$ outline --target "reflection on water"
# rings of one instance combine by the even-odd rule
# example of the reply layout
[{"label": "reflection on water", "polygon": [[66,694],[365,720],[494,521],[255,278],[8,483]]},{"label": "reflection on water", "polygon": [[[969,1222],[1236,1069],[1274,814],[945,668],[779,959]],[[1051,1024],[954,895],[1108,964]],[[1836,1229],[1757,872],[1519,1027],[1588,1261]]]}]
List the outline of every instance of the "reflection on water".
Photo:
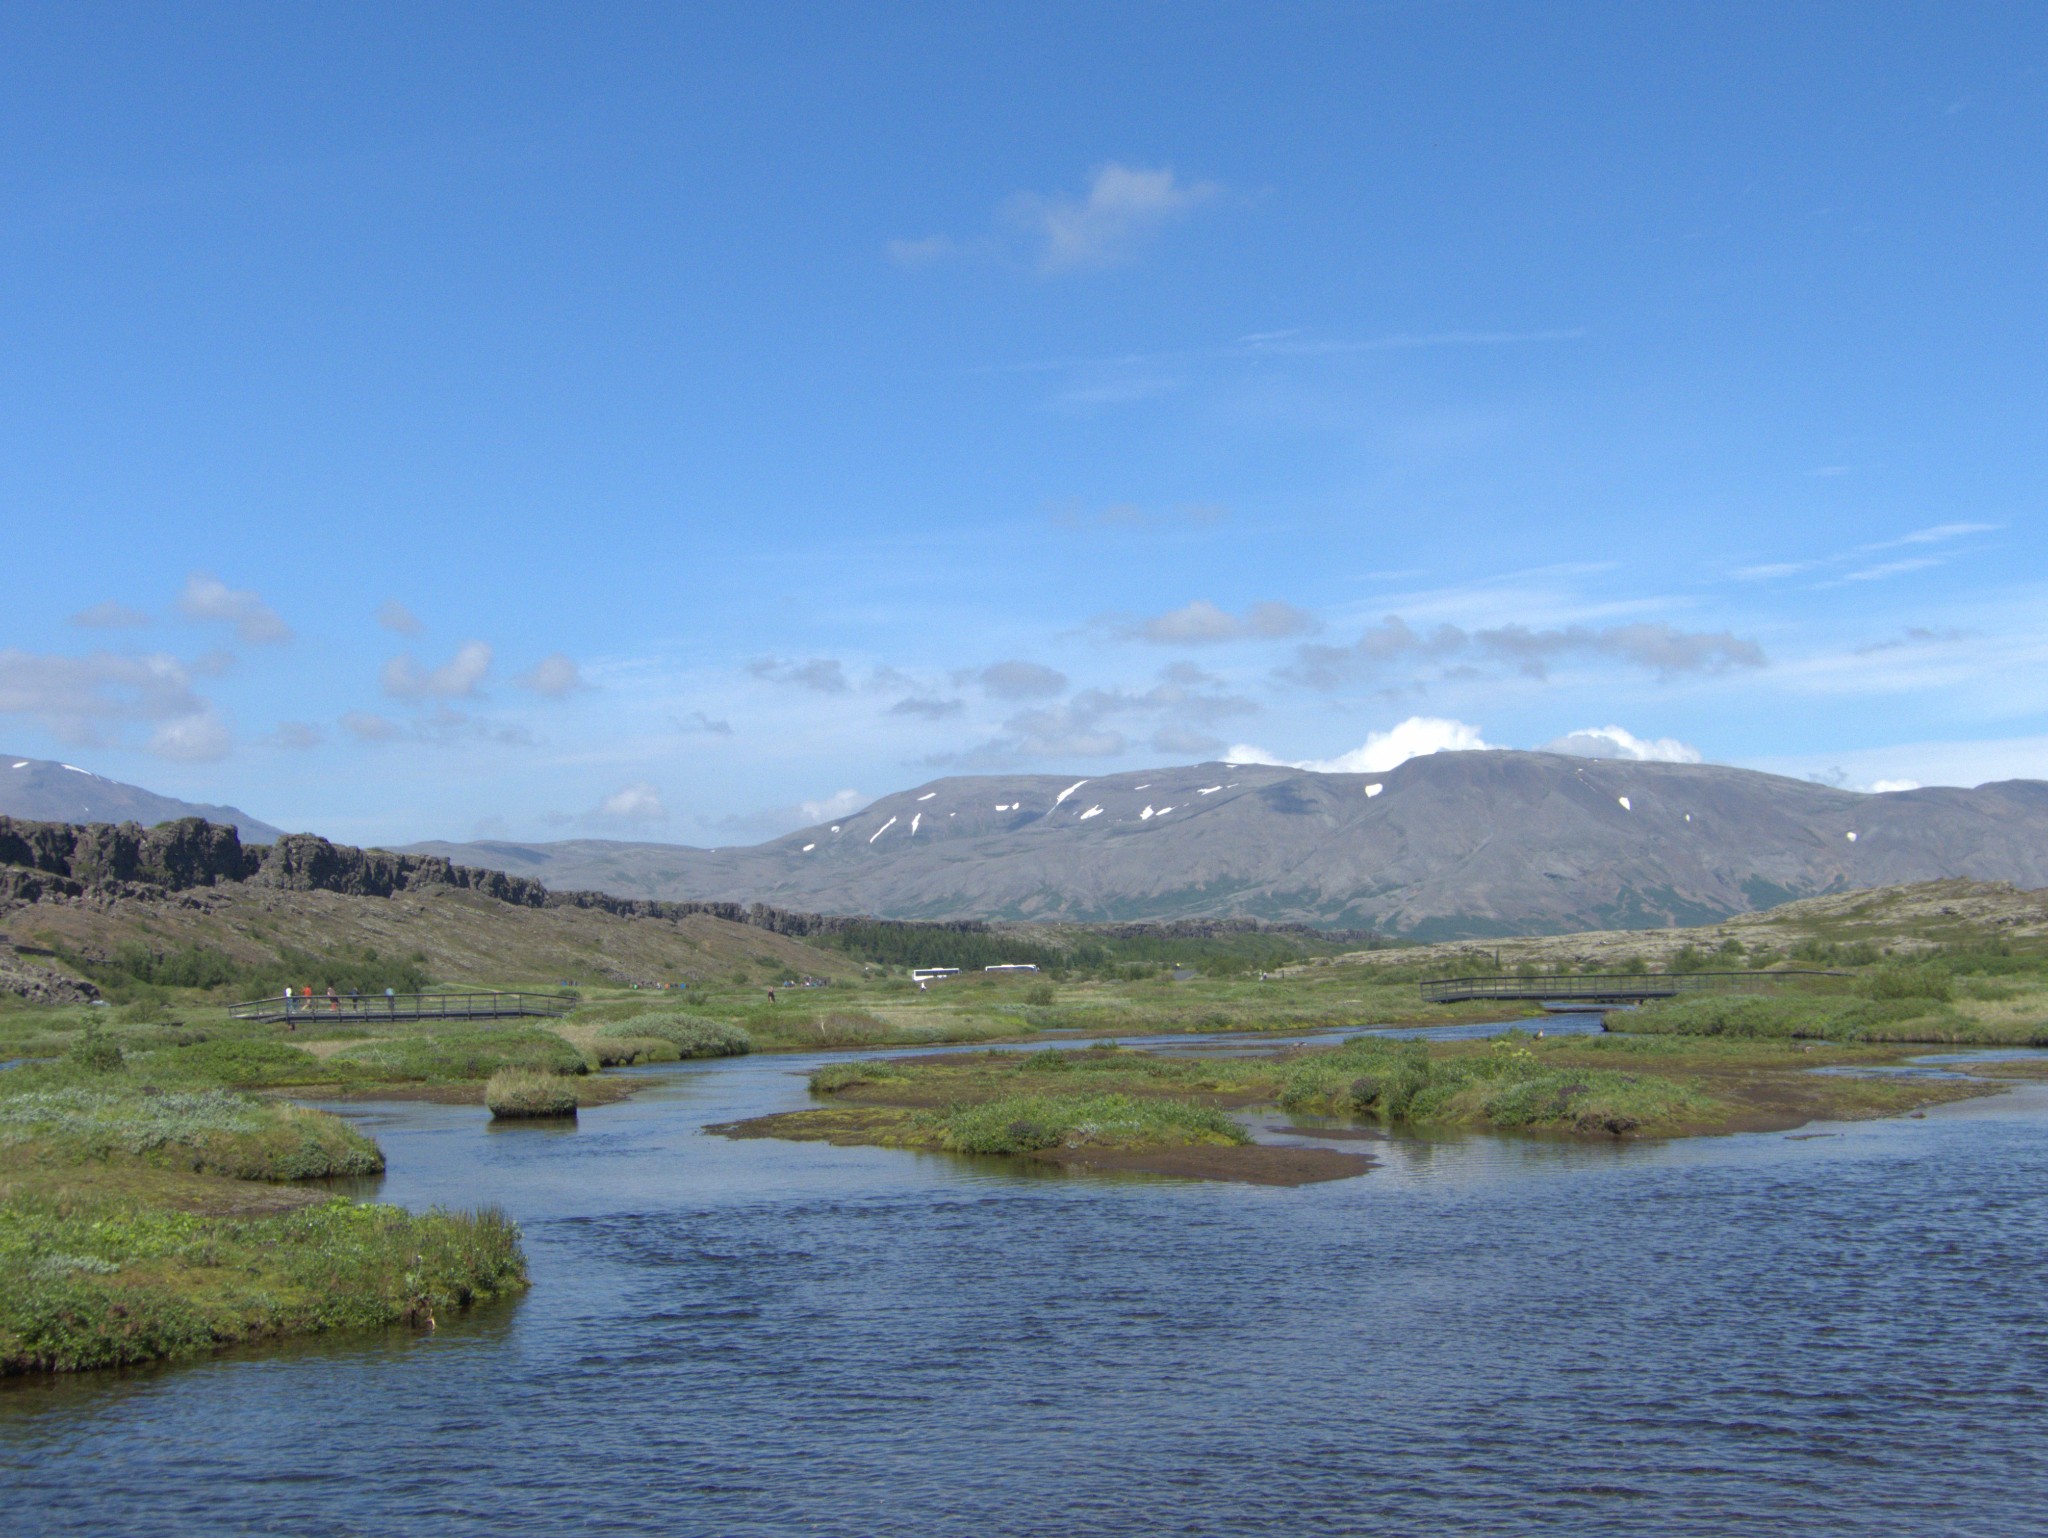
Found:
[{"label": "reflection on water", "polygon": [[381,1195],[407,1204],[501,1202],[524,1224],[537,1286],[524,1302],[480,1311],[433,1334],[357,1337],[0,1392],[0,1472],[10,1533],[494,1534],[523,1529],[706,1535],[1625,1533],[2009,1534],[2034,1529],[2048,1493],[2042,1370],[2048,1363],[2048,1090],[2033,1086],[1909,1119],[1664,1144],[1582,1144],[1474,1136],[1346,1142],[1381,1161],[1365,1177],[1294,1189],[1077,1178],[984,1160],[705,1136],[702,1125],[800,1104],[810,1059],[745,1058],[647,1071],[643,1093],[564,1128],[492,1129],[480,1109],[413,1103],[350,1108],[391,1157]]}]

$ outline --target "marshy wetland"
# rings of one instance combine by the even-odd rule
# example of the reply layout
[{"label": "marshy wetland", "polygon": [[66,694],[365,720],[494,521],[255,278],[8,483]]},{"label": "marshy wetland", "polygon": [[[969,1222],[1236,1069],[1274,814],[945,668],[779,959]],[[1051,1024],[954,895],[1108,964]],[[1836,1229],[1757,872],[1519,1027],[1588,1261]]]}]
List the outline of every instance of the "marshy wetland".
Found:
[{"label": "marshy wetland", "polygon": [[[1612,1022],[1437,1010],[1377,1031],[1332,1003],[1355,977],[973,984],[934,999],[894,989],[698,990],[691,1000],[593,996],[558,1026],[241,1031],[177,1001],[1,1015],[0,1205],[10,1350],[26,1337],[128,1369],[19,1376],[0,1389],[0,1474],[33,1532],[150,1532],[235,1521],[260,1531],[492,1532],[559,1521],[562,1470],[575,1468],[586,1530],[708,1533],[1357,1530],[1756,1532],[1764,1516],[1829,1532],[2012,1531],[2043,1485],[2032,1372],[2048,1332],[2037,1276],[2048,1160],[2048,1053],[1858,1038],[1903,986],[1882,961],[1770,1006],[1773,1029],[1729,1028],[1748,1004],[1655,1006]],[[493,1075],[580,1112],[493,1120],[484,1101]],[[1955,971],[1906,997],[1950,1011],[1986,988]]]}]

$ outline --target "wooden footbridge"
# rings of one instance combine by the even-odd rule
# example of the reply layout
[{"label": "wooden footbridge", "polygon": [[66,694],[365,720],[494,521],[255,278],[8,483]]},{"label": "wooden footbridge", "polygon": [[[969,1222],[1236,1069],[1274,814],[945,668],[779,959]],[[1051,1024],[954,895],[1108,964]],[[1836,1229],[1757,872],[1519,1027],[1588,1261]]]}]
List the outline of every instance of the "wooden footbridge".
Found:
[{"label": "wooden footbridge", "polygon": [[1766,971],[1547,975],[1492,975],[1430,979],[1419,984],[1423,1002],[1444,1003],[1478,1000],[1532,1001],[1545,1004],[1598,1006],[1629,1004],[1693,993],[1737,992],[1796,978],[1844,977],[1850,974],[1834,971],[1782,969]]},{"label": "wooden footbridge", "polygon": [[285,998],[281,995],[229,1006],[230,1017],[255,1022],[293,1023],[373,1023],[438,1019],[497,1019],[519,1017],[560,1017],[576,1004],[574,996],[512,992],[476,992],[353,994]]}]

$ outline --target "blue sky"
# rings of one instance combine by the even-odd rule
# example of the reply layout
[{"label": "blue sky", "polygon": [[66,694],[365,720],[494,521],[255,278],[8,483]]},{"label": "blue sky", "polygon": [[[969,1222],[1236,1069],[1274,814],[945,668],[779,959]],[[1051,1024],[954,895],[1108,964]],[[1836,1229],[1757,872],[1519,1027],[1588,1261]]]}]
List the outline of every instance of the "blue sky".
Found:
[{"label": "blue sky", "polygon": [[486,835],[748,841],[943,772],[1107,770],[1227,754],[1375,767],[1404,752],[1471,743],[1701,757],[1868,786],[2048,775],[2048,609],[2042,567],[2048,13],[2033,5],[1865,4],[867,7],[10,7],[0,26],[0,488],[11,579],[0,643],[0,746],[359,841]]}]

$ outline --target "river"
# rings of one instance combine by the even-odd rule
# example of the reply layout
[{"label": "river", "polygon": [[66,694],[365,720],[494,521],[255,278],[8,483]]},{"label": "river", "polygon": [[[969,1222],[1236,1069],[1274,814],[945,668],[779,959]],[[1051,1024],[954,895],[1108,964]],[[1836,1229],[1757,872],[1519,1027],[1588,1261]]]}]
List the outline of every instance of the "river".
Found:
[{"label": "river", "polygon": [[535,1288],[427,1334],[329,1340],[147,1371],[14,1385],[0,1395],[0,1484],[9,1534],[443,1534],[922,1535],[1755,1534],[2008,1534],[2040,1530],[2048,1487],[2048,1088],[2033,1086],[1911,1118],[1657,1144],[1596,1145],[1483,1136],[1360,1143],[1382,1162],[1362,1177],[1293,1189],[1078,1176],[987,1160],[705,1136],[703,1125],[803,1104],[806,1059],[762,1056],[644,1071],[645,1091],[562,1130],[492,1127],[479,1109],[413,1103],[350,1107],[390,1156],[378,1195],[407,1205],[501,1203],[525,1228]]}]

